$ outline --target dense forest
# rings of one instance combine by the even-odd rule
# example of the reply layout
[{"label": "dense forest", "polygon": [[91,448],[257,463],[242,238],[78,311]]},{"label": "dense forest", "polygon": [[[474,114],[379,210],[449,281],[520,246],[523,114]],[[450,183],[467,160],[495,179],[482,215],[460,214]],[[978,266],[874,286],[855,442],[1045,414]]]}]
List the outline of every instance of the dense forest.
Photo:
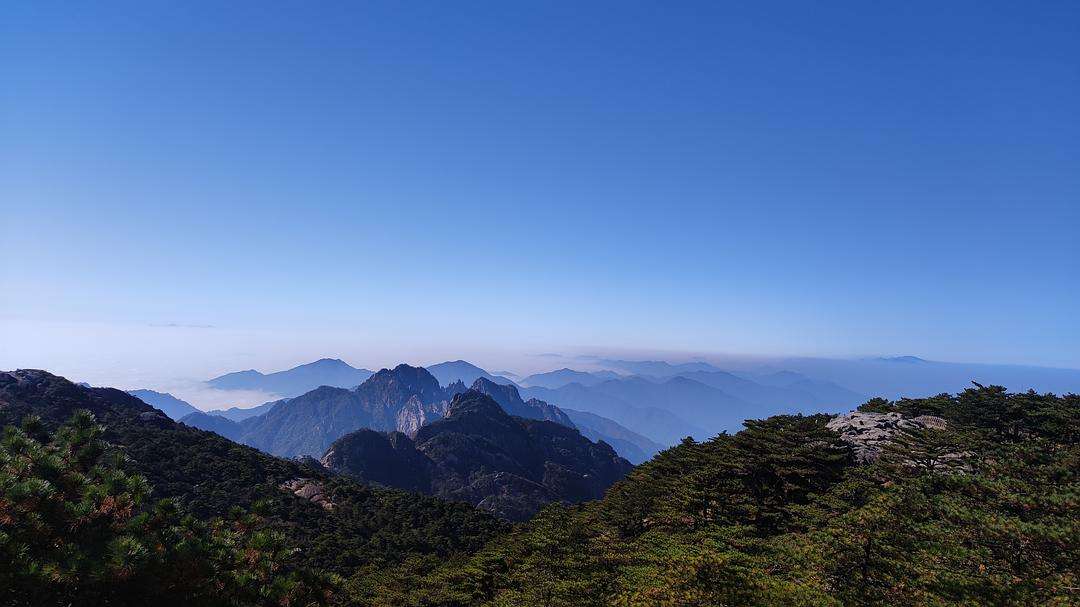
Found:
[{"label": "dense forest", "polygon": [[[178,603],[244,605],[702,605],[1070,605],[1080,603],[1080,517],[1078,513],[1080,454],[1080,399],[978,386],[955,396],[866,402],[859,411],[942,423],[898,425],[870,457],[829,426],[832,416],[781,416],[749,421],[743,431],[698,442],[688,439],[635,469],[599,500],[574,506],[550,505],[526,522],[510,527],[470,507],[398,491],[367,487],[299,463],[275,458],[157,416],[153,409],[116,391],[83,388],[39,371],[0,375],[0,423],[7,425],[0,452],[0,585],[5,605]],[[319,501],[282,488],[297,478],[318,489]]]}]

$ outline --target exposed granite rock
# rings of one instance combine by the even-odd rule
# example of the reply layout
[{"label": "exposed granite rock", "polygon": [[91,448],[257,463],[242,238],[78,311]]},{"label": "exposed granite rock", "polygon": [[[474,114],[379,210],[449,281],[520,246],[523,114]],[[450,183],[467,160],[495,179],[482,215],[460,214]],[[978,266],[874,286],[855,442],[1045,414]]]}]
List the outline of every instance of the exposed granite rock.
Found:
[{"label": "exposed granite rock", "polygon": [[323,484],[315,479],[305,478],[296,478],[280,484],[279,488],[285,491],[292,493],[296,496],[310,501],[319,505],[326,510],[330,511],[334,509],[335,505],[330,499],[326,492]]},{"label": "exposed granite rock", "polygon": [[901,413],[875,413],[856,411],[839,415],[827,423],[827,427],[839,433],[843,441],[852,446],[857,462],[868,462],[878,460],[884,443],[889,441],[902,430],[927,428],[932,429],[945,429],[946,421],[940,417],[930,416],[920,416],[906,419]]},{"label": "exposed granite rock", "polygon": [[172,420],[160,411],[155,410],[141,413],[138,416],[141,421],[165,427],[169,425]]},{"label": "exposed granite rock", "polygon": [[421,426],[444,416],[449,405],[447,401],[426,405],[414,394],[399,411],[396,416],[396,430],[410,437],[414,437]]}]

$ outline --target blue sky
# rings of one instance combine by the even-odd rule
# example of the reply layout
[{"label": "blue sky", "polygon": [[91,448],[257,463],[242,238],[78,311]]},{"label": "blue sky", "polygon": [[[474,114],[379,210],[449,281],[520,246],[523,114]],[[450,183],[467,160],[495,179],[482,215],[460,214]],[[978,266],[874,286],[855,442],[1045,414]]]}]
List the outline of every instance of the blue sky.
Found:
[{"label": "blue sky", "polygon": [[256,366],[301,362],[309,355],[345,356],[360,365],[392,355],[422,359],[451,354],[617,349],[838,356],[913,354],[933,359],[1080,366],[1080,35],[1080,4],[1073,2],[749,3],[569,2],[247,3],[106,2],[83,6],[39,1],[9,4],[0,29],[0,252],[3,275],[0,320],[17,339],[0,348],[1,366],[51,365],[90,356],[128,367],[168,349],[170,359],[252,356]]}]

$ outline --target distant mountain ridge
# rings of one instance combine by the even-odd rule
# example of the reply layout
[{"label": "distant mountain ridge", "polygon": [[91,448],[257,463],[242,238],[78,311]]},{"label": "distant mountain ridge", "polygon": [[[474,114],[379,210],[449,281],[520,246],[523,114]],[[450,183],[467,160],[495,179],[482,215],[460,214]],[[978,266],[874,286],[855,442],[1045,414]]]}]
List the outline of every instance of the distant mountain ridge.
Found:
[{"label": "distant mountain ridge", "polygon": [[314,362],[302,365],[283,371],[265,374],[255,370],[249,370],[230,373],[212,379],[205,382],[211,387],[223,390],[256,390],[288,397],[298,396],[321,386],[352,388],[366,380],[373,374],[371,370],[354,368],[340,359],[325,358]]},{"label": "distant mountain ridge", "polygon": [[561,409],[573,422],[582,435],[594,441],[602,440],[613,447],[620,455],[635,465],[648,461],[655,455],[667,447],[643,435],[635,432],[610,419],[591,413],[569,409]]},{"label": "distant mountain ridge", "polygon": [[571,383],[577,383],[587,387],[612,379],[617,379],[622,376],[614,372],[605,370],[593,372],[587,372],[575,370],[568,368],[563,368],[552,371],[530,375],[521,380],[521,385],[532,387],[542,387],[555,389]]},{"label": "distant mountain ridge", "polygon": [[[275,401],[249,409],[234,409],[193,413],[181,418],[180,422],[256,447],[273,454],[289,457],[305,456],[316,457],[340,436],[363,428],[379,432],[398,431],[412,437],[423,425],[442,418],[453,397],[470,389],[458,379],[444,387],[427,369],[400,365],[392,370],[384,369],[353,390],[323,387],[294,398]],[[653,441],[601,416],[592,416],[585,426],[578,428],[574,421],[558,407],[536,398],[523,399],[513,383],[501,384],[487,378],[492,375],[470,363],[452,365],[457,372],[466,371],[478,375],[470,388],[492,397],[510,414],[530,419],[547,420],[579,430],[590,439],[607,441],[620,453],[635,463],[647,460],[661,448]]]},{"label": "distant mountain ridge", "polygon": [[333,443],[321,460],[327,469],[369,481],[423,492],[456,501],[466,501],[506,519],[525,520],[545,504],[555,501],[576,502],[602,497],[604,490],[629,472],[631,465],[604,442],[593,443],[572,427],[546,420],[528,419],[509,415],[492,396],[471,389],[454,397],[443,418],[421,427],[413,439],[400,432],[378,433],[367,429],[348,434]]},{"label": "distant mountain ridge", "polygon": [[171,394],[147,389],[128,390],[129,394],[160,410],[173,420],[178,420],[185,416],[195,413],[200,413],[201,411],[189,403],[177,398]]},{"label": "distant mountain ridge", "polygon": [[258,416],[267,412],[279,403],[283,402],[288,399],[275,400],[257,406],[244,408],[240,407],[231,407],[227,409],[220,409],[208,410],[207,413],[223,417],[232,421],[239,422],[249,418]]},{"label": "distant mountain ridge", "polygon": [[700,361],[681,363],[672,363],[665,361],[654,360],[650,361],[637,361],[610,359],[597,359],[595,364],[610,369],[617,369],[629,374],[662,377],[669,377],[682,373],[699,371],[714,372],[723,370],[706,362]]},{"label": "distant mountain ridge", "polygon": [[463,360],[455,360],[431,365],[426,368],[444,387],[456,382],[460,382],[466,385],[472,385],[478,378],[483,378],[497,384],[513,384],[513,381],[505,377],[494,375],[475,365]]},{"label": "distant mountain ridge", "polygon": [[213,432],[225,438],[238,442],[240,442],[240,438],[243,431],[241,425],[237,422],[219,415],[199,411],[187,415],[176,421],[185,425],[207,431]]},{"label": "distant mountain ridge", "polygon": [[569,408],[587,412],[608,418],[629,429],[661,444],[670,445],[677,443],[686,436],[708,436],[710,432],[697,423],[683,418],[666,409],[655,407],[639,407],[618,397],[596,390],[596,386],[588,387],[576,383],[572,383],[555,390],[538,387],[526,387],[521,389],[522,395],[543,400],[561,408]]}]

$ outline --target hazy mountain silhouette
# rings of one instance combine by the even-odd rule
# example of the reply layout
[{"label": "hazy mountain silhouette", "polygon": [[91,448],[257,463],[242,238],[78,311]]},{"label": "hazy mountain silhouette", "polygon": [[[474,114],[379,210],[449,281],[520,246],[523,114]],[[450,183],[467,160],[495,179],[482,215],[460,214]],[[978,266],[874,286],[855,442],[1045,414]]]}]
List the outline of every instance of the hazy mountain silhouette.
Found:
[{"label": "hazy mountain silhouette", "polygon": [[522,388],[521,392],[527,396],[540,399],[559,407],[589,412],[610,419],[635,432],[664,445],[673,445],[686,436],[705,437],[710,433],[695,422],[684,419],[668,410],[655,407],[638,407],[620,398],[580,384],[572,383],[554,390],[540,387],[530,387]]},{"label": "hazy mountain silhouette", "polygon": [[[1001,385],[1015,392],[1035,391],[1063,394],[1080,392],[1080,369],[1044,367],[1038,366],[935,361],[912,355],[854,359],[839,359],[800,357],[765,359],[729,359],[725,361],[726,370],[761,385],[801,390],[808,393],[822,406],[879,396],[891,399],[906,397],[917,398],[962,391],[971,385],[973,380],[986,385]],[[706,369],[690,369],[660,361],[622,361],[589,357],[581,359],[592,367],[596,366],[658,378],[681,375],[696,379],[692,371],[724,371],[711,365]],[[689,363],[693,365],[704,365],[708,363]]]},{"label": "hazy mountain silhouette", "polygon": [[369,378],[373,373],[366,369],[357,369],[338,359],[325,358],[314,362],[298,366],[288,370],[265,374],[255,370],[249,370],[231,373],[214,378],[205,382],[212,387],[224,390],[256,390],[288,397],[298,396],[321,386],[352,388]]},{"label": "hazy mountain silhouette", "polygon": [[456,360],[431,365],[425,368],[444,386],[459,381],[467,385],[471,385],[479,378],[484,378],[498,384],[513,384],[510,379],[492,374],[483,369],[464,360]]},{"label": "hazy mountain silhouette", "polygon": [[288,399],[281,399],[246,408],[238,407],[233,407],[226,409],[207,410],[208,414],[220,416],[233,421],[238,422],[267,413],[273,407]]},{"label": "hazy mountain silhouette", "polygon": [[[866,396],[855,392],[831,381],[813,379],[797,373],[788,371],[762,376],[758,380],[766,385],[780,388],[808,395],[814,405],[828,407],[834,411],[860,404],[868,400]],[[808,412],[805,405],[796,409],[802,412]]]},{"label": "hazy mountain silhouette", "polygon": [[629,429],[610,419],[588,412],[569,409],[561,409],[575,425],[582,435],[594,441],[602,440],[612,446],[620,455],[635,465],[642,463],[650,459],[657,453],[667,447]]},{"label": "hazy mountain silhouette", "polygon": [[147,389],[129,390],[129,394],[158,409],[174,420],[178,420],[187,415],[201,411],[187,402],[177,398],[170,394]]},{"label": "hazy mountain silhouette", "polygon": [[661,377],[669,377],[682,373],[698,371],[720,371],[722,370],[706,362],[693,362],[673,364],[665,361],[635,361],[608,359],[596,359],[596,364],[609,369],[621,370],[631,374]]},{"label": "hazy mountain silhouette", "polygon": [[677,377],[684,377],[721,390],[731,395],[761,407],[759,416],[773,415],[782,411],[808,413],[824,411],[836,411],[853,407],[864,402],[867,397],[831,382],[815,381],[801,375],[788,372],[761,378],[757,382],[726,372],[700,372],[680,373]]},{"label": "hazy mountain silhouette", "polygon": [[908,356],[879,357],[875,360],[886,362],[892,362],[910,364],[915,364],[922,363],[927,361],[916,356],[906,355]]},{"label": "hazy mountain silhouette", "polygon": [[521,380],[521,385],[556,389],[571,383],[578,383],[584,386],[592,386],[607,380],[620,378],[618,374],[607,370],[592,372],[579,371],[567,368],[557,370],[544,373],[533,374]]}]

